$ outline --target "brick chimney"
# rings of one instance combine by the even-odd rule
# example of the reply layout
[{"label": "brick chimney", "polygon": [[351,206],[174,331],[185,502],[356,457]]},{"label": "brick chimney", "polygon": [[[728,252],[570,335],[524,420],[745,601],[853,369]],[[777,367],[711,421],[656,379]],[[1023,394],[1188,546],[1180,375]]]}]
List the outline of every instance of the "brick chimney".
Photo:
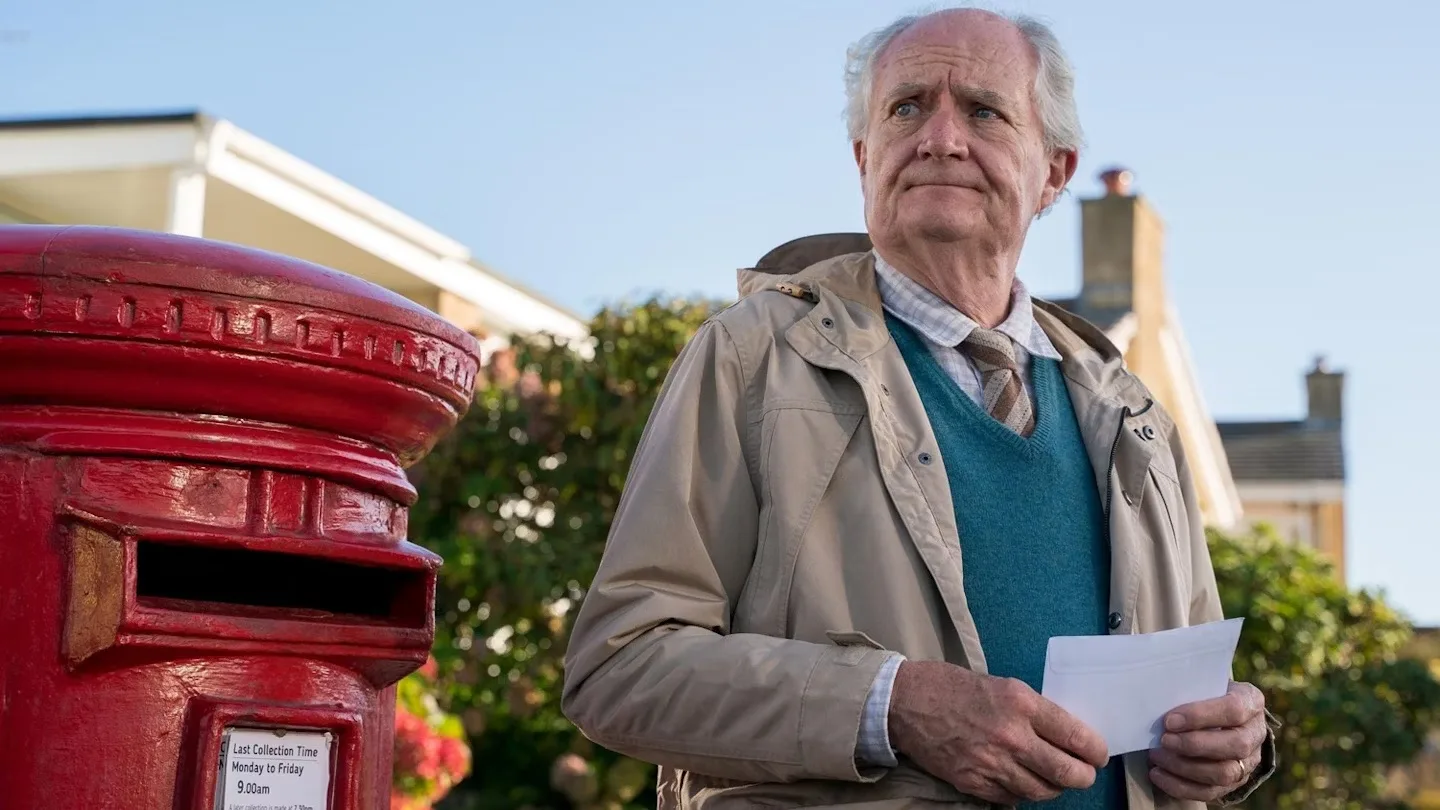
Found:
[{"label": "brick chimney", "polygon": [[1081,200],[1082,238],[1082,282],[1080,301],[1082,313],[1133,311],[1140,320],[1159,325],[1164,318],[1163,263],[1163,224],[1157,212],[1132,187],[1133,175],[1127,168],[1113,167],[1098,175],[1105,188],[1103,196]]},{"label": "brick chimney", "polygon": [[1314,367],[1306,376],[1308,408],[1307,415],[1307,422],[1334,424],[1342,421],[1343,413],[1343,400],[1344,372],[1331,372],[1323,356],[1316,359]]}]

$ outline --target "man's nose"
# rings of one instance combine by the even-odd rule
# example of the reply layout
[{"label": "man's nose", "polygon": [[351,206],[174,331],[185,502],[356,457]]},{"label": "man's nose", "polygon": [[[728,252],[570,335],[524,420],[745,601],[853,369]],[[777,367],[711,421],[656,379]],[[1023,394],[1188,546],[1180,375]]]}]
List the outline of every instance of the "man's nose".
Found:
[{"label": "man's nose", "polygon": [[966,159],[968,155],[968,139],[969,133],[965,119],[955,105],[945,104],[931,114],[921,130],[918,150],[921,157],[928,158],[945,158]]}]

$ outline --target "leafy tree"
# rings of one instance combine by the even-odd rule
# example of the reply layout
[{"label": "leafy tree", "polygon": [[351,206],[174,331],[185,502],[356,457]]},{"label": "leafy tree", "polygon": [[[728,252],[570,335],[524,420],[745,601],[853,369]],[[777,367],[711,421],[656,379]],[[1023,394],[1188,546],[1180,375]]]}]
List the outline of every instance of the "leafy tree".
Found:
[{"label": "leafy tree", "polygon": [[589,323],[591,341],[579,347],[533,340],[498,358],[466,419],[412,473],[423,496],[411,516],[410,537],[445,556],[437,598],[437,659],[448,708],[460,716],[471,738],[474,765],[471,779],[457,787],[442,806],[456,808],[590,808],[610,810],[653,803],[653,769],[591,746],[560,713],[563,656],[571,614],[594,575],[636,444],[670,365],[697,328],[720,305],[705,301],[651,301],[604,310]]},{"label": "leafy tree", "polygon": [[1209,532],[1211,551],[1226,616],[1246,618],[1235,665],[1235,678],[1253,682],[1265,693],[1269,708],[1284,725],[1277,738],[1280,771],[1247,802],[1250,807],[1284,810],[1354,810],[1394,806],[1385,796],[1385,780],[1390,767],[1411,761],[1421,750],[1428,731],[1440,717],[1440,685],[1422,662],[1400,656],[1412,627],[1375,593],[1348,590],[1336,577],[1333,567],[1314,551],[1284,541],[1263,525],[1244,537]]}]

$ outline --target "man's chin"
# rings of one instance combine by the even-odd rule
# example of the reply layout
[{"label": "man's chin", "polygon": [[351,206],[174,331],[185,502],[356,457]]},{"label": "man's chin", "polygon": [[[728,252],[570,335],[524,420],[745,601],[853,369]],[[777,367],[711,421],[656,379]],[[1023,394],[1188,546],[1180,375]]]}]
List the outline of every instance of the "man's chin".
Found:
[{"label": "man's chin", "polygon": [[974,237],[983,222],[983,218],[976,213],[969,214],[957,211],[928,212],[924,215],[909,217],[904,230],[930,241],[959,241]]}]

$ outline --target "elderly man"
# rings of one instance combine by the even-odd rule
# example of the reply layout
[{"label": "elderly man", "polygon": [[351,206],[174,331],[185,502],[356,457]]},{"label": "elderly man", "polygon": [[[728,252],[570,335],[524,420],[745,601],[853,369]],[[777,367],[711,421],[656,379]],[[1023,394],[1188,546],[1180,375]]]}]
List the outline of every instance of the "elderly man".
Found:
[{"label": "elderly man", "polygon": [[1056,201],[1075,170],[1080,140],[1070,67],[1052,33],[1041,24],[968,9],[898,20],[855,46],[848,66],[849,122],[873,250],[828,258],[787,277],[742,272],[742,300],[705,324],[677,360],[648,424],[596,579],[576,621],[567,659],[565,711],[598,744],[662,765],[661,806],[716,809],[764,806],[907,808],[1030,804],[1070,808],[1189,808],[1241,799],[1273,769],[1273,747],[1259,691],[1241,683],[1217,700],[1177,707],[1167,718],[1162,748],[1110,761],[1100,735],[1038,694],[1047,639],[1059,635],[1150,632],[1222,618],[1191,477],[1175,427],[1098,329],[1029,296],[1014,275],[1029,224]]}]

